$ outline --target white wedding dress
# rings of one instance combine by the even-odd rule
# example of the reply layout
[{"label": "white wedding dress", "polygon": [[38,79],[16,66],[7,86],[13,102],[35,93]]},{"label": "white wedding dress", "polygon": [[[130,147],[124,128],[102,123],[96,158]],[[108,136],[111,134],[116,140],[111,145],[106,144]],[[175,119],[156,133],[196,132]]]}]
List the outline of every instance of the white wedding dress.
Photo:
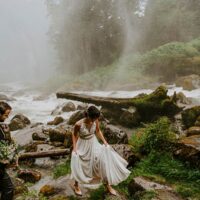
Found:
[{"label": "white wedding dress", "polygon": [[110,146],[101,145],[98,141],[95,134],[96,130],[96,123],[94,122],[89,131],[86,127],[85,123],[82,122],[79,133],[79,137],[76,146],[77,150],[77,154],[74,152],[72,152],[71,161],[71,168],[72,176],[77,182],[82,183],[90,183],[94,177],[100,177],[103,182],[107,182],[111,185],[116,185],[124,180],[129,176],[130,172],[126,167],[128,163]]}]

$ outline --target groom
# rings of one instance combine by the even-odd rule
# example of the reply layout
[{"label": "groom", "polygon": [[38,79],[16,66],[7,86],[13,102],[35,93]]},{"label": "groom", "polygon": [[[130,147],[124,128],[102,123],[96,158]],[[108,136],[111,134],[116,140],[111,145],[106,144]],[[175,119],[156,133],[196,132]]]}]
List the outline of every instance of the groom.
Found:
[{"label": "groom", "polygon": [[[9,161],[4,162],[0,160],[0,191],[1,195],[0,199],[3,200],[11,200],[13,199],[14,191],[14,186],[9,176],[6,171],[6,167],[9,165]],[[0,102],[0,142],[6,142],[8,145],[12,143],[11,135],[10,134],[9,127],[5,124],[3,123],[8,117],[12,109],[10,105],[5,102]]]}]

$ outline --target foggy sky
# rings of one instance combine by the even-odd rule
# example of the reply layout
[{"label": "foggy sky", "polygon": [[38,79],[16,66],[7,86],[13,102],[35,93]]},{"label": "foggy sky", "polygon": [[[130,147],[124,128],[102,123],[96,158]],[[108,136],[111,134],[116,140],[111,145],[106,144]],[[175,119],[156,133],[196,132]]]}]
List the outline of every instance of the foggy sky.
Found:
[{"label": "foggy sky", "polygon": [[54,60],[53,51],[53,47],[49,44],[47,35],[49,24],[46,8],[45,1],[43,0],[0,0],[0,72],[1,76],[0,78],[0,82],[22,81],[33,80],[36,82],[40,79],[46,78],[52,73],[53,69]]}]

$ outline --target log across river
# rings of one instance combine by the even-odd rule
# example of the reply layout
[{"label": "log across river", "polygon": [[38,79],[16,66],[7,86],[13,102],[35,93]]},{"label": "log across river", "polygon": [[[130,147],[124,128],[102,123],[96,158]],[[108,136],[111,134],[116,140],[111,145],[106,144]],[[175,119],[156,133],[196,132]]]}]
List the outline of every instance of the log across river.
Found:
[{"label": "log across river", "polygon": [[146,122],[151,121],[159,116],[165,116],[172,117],[183,109],[177,105],[176,100],[176,93],[171,97],[167,95],[168,90],[163,86],[159,86],[156,90],[149,94],[141,94],[135,97],[131,98],[117,98],[103,97],[91,96],[82,94],[78,94],[69,92],[57,92],[57,98],[62,98],[88,103],[94,104],[102,107],[101,111],[104,117],[108,119],[112,123],[117,123],[123,126],[131,128],[140,124],[140,122]]}]

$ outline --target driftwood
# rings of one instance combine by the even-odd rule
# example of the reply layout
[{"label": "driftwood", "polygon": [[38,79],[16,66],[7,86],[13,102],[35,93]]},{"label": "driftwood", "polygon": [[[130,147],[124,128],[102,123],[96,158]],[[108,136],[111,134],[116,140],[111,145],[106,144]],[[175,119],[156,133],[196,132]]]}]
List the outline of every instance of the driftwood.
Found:
[{"label": "driftwood", "polygon": [[116,107],[120,108],[121,107],[126,108],[132,106],[133,106],[132,99],[134,98],[115,98],[103,97],[91,96],[82,94],[78,94],[65,92],[60,92],[56,94],[57,96],[57,98],[62,98],[74,100],[83,102],[87,103],[91,103],[97,105],[102,105],[100,106],[111,108]]},{"label": "driftwood", "polygon": [[36,152],[31,152],[23,153],[19,155],[19,160],[23,160],[31,158],[41,158],[55,156],[59,156],[66,155],[70,154],[70,150],[68,149],[59,149],[55,150],[46,151]]}]

